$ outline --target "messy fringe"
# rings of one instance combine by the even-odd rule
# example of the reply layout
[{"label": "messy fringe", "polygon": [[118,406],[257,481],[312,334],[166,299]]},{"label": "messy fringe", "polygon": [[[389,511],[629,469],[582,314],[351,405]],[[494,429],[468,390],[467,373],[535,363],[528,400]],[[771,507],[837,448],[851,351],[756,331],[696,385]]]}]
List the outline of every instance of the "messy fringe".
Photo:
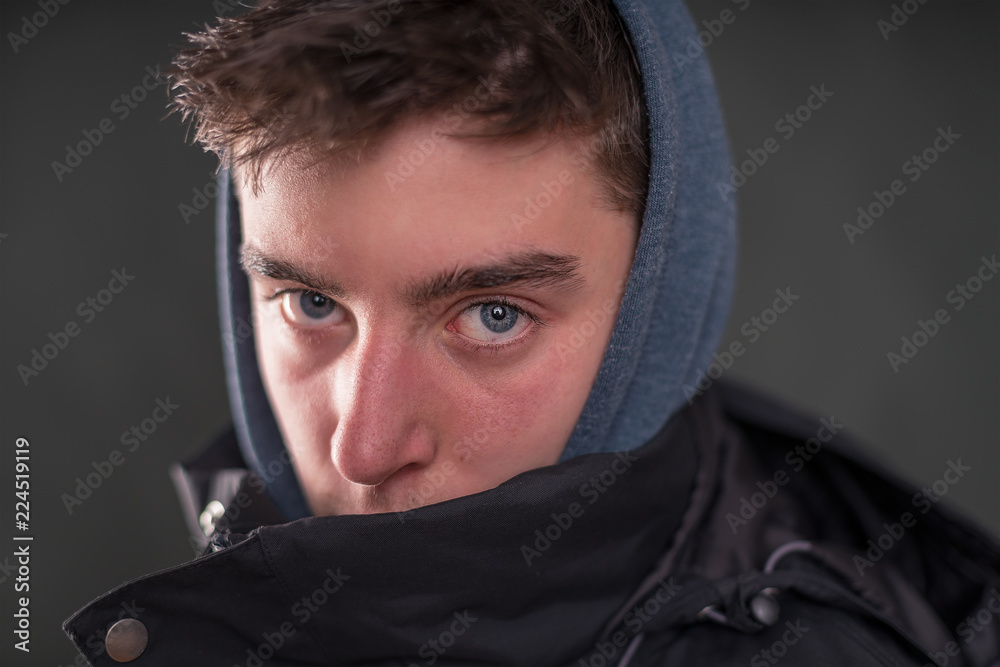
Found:
[{"label": "messy fringe", "polygon": [[299,152],[321,154],[365,150],[402,121],[439,113],[474,96],[476,124],[458,135],[495,138],[556,132],[590,138],[596,175],[602,183],[609,207],[641,214],[648,180],[647,118],[636,62],[616,10],[605,0],[272,0],[239,17],[219,19],[217,24],[187,36],[191,45],[178,53],[170,73],[174,110],[194,126],[194,139],[241,172],[256,191],[265,165]]}]

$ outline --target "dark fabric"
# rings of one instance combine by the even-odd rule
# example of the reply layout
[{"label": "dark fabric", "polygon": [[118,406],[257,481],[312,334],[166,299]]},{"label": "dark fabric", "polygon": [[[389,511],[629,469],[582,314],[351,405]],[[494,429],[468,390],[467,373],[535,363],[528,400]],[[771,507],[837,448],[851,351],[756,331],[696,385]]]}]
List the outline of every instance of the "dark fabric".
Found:
[{"label": "dark fabric", "polygon": [[[485,659],[494,664],[558,664],[587,649],[588,641],[639,582],[676,532],[696,466],[697,437],[686,420],[678,420],[638,452],[584,456],[558,466],[524,473],[493,490],[402,513],[315,517],[241,533],[270,501],[247,483],[239,491],[255,497],[244,509],[232,510],[211,543],[217,551],[195,562],[130,584],[105,596],[68,621],[66,627],[74,641],[101,632],[127,601],[142,609],[138,617],[160,643],[151,644],[141,659],[146,664],[226,664],[250,657],[245,653],[287,622],[296,631],[281,664],[396,664],[393,658],[420,660],[420,648],[462,619],[476,619],[438,663],[463,664]],[[324,592],[324,581],[341,574],[345,582],[336,593]],[[321,613],[295,601],[323,599]],[[106,657],[90,653],[93,664],[111,664]]]},{"label": "dark fabric", "polygon": [[[493,490],[402,513],[308,518],[286,523],[255,477],[246,473],[216,528],[208,554],[185,565],[134,581],[96,600],[66,622],[65,630],[94,665],[114,665],[97,640],[125,609],[148,627],[150,645],[134,665],[255,665],[264,656],[268,665],[770,665],[777,656],[787,665],[924,665],[953,645],[949,665],[986,666],[1000,656],[1000,621],[972,632],[964,619],[1000,606],[1000,551],[993,540],[936,504],[877,560],[859,572],[855,558],[912,504],[917,490],[891,480],[867,464],[838,433],[733,533],[729,516],[788,464],[786,458],[822,425],[722,382],[671,420],[655,438],[634,453],[588,455],[520,475]],[[213,452],[190,463],[189,472],[206,473],[209,460],[232,470],[232,437],[218,440]],[[762,594],[780,610],[773,625],[761,622],[752,609]]]}]

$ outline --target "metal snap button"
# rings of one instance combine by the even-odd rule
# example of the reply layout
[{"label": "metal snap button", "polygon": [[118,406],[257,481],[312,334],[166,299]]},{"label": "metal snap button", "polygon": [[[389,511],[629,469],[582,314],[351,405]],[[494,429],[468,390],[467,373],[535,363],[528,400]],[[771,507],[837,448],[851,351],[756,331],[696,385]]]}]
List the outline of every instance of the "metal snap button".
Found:
[{"label": "metal snap button", "polygon": [[225,512],[225,508],[222,503],[216,500],[211,500],[199,517],[199,522],[202,529],[206,536],[211,536],[217,521],[222,517]]},{"label": "metal snap button", "polygon": [[109,656],[117,662],[131,662],[140,656],[146,648],[148,641],[148,634],[145,625],[138,620],[129,618],[116,622],[108,631],[105,642],[105,648]]},{"label": "metal snap button", "polygon": [[750,600],[750,613],[752,617],[765,626],[771,626],[777,622],[780,614],[780,606],[773,596],[761,591]]}]

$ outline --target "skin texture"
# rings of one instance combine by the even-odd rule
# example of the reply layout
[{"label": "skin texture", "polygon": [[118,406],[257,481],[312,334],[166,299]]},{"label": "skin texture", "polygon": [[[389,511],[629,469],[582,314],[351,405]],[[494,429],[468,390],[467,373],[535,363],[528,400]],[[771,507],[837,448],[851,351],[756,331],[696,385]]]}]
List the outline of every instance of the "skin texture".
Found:
[{"label": "skin texture", "polygon": [[[316,516],[400,511],[490,489],[518,474],[557,462],[581,413],[608,343],[637,242],[635,214],[607,209],[579,142],[561,138],[492,141],[446,137],[429,121],[416,121],[394,130],[363,158],[315,161],[289,158],[270,165],[257,192],[241,186],[245,265],[252,284],[257,350],[265,386],[309,505]],[[472,269],[492,266],[490,281],[422,303],[414,285],[443,285],[445,276],[467,276]],[[506,280],[511,273],[529,274],[543,256],[571,257],[556,268],[574,269],[572,279]],[[488,328],[492,316],[504,315],[500,333]],[[301,295],[308,287],[321,288],[327,298]],[[523,258],[516,267],[502,266],[511,255]]]}]

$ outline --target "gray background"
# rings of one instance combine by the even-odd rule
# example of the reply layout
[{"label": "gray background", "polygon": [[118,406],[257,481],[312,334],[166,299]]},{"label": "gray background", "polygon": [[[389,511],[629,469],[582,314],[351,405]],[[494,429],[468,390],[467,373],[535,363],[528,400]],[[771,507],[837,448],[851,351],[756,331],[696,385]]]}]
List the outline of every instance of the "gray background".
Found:
[{"label": "gray background", "polygon": [[[727,372],[820,415],[835,415],[874,455],[917,483],[930,484],[958,457],[973,470],[949,490],[946,501],[998,532],[1000,279],[991,282],[959,313],[944,298],[998,249],[998,6],[988,2],[927,3],[885,41],[876,24],[892,12],[890,3],[782,3],[753,0],[744,12],[733,2],[692,2],[696,21],[711,20],[728,6],[736,17],[706,49],[716,71],[735,157],[775,136],[782,147],[740,190],[741,232],[738,288],[725,343],[743,339],[739,326],[771,304],[775,288],[789,288],[801,297]],[[11,648],[12,578],[0,574],[0,663],[12,665],[70,665],[75,653],[58,626],[73,611],[119,583],[192,557],[166,468],[177,458],[196,449],[228,421],[216,317],[211,206],[185,223],[178,209],[209,183],[215,160],[185,143],[185,131],[176,118],[163,119],[166,94],[162,85],[122,121],[112,111],[113,100],[142,82],[145,66],[167,65],[181,33],[214,16],[211,2],[101,2],[72,0],[15,54],[6,36],[39,9],[35,2],[0,2],[0,71],[2,75],[0,273],[0,397],[1,401],[0,562],[11,553],[13,440],[26,435],[32,443],[32,653],[27,657]],[[931,144],[939,127],[951,126],[962,138],[864,234],[849,244],[842,226],[900,175],[901,164]],[[61,499],[119,444],[121,433],[150,415],[156,399],[168,397],[181,407],[69,516]],[[913,360],[894,374],[885,356],[938,308],[948,308],[952,318]],[[81,325],[81,333],[26,387],[15,370],[71,320]],[[116,128],[60,183],[50,165],[107,116]],[[807,100],[810,86],[822,84],[835,95],[788,141],[775,132],[774,122]],[[77,304],[107,286],[112,270],[124,267],[137,278],[88,324],[76,313]]]}]

